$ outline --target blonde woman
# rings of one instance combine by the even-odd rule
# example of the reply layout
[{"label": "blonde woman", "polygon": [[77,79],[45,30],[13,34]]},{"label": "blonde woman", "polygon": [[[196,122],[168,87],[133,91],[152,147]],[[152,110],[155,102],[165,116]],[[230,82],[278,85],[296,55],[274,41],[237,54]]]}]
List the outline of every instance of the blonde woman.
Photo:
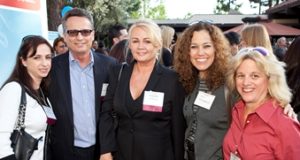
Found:
[{"label": "blonde woman", "polygon": [[173,27],[163,25],[163,26],[159,27],[161,28],[162,40],[162,46],[163,44],[161,59],[161,63],[168,67],[172,66],[173,57],[172,50],[172,43],[174,39],[175,31]]},{"label": "blonde woman", "polygon": [[232,59],[227,78],[227,82],[230,92],[234,92],[238,94],[240,98],[234,106],[232,113],[232,120],[231,125],[224,139],[223,150],[225,160],[234,159],[241,159],[245,160],[256,159],[265,159],[294,160],[299,159],[300,147],[300,127],[299,123],[283,114],[283,108],[289,104],[292,95],[286,81],[284,68],[284,64],[278,61],[267,49],[260,47],[254,48],[246,48],[242,50]]},{"label": "blonde woman", "polygon": [[[178,80],[177,74],[171,70],[158,63],[157,57],[162,46],[161,34],[158,25],[151,21],[141,20],[132,25],[129,31],[129,47],[133,55],[134,61],[128,65],[124,65],[122,70],[121,66],[114,68],[109,76],[109,84],[106,96],[104,100],[100,123],[101,131],[101,149],[105,150],[105,146],[110,144],[116,142],[118,150],[114,159],[121,160],[183,160],[184,123],[183,110],[182,108],[184,100],[184,91]],[[115,111],[119,122],[115,133],[113,129],[113,120],[110,113],[113,109]]]}]

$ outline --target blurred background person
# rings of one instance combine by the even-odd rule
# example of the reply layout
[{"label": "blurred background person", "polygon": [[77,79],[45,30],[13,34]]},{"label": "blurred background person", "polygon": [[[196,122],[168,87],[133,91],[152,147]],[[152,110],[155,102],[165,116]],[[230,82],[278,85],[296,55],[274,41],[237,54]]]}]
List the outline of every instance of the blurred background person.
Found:
[{"label": "blurred background person", "polygon": [[300,127],[299,123],[283,114],[283,108],[289,104],[292,95],[286,81],[284,68],[284,63],[279,61],[265,48],[260,47],[258,48],[247,48],[243,49],[234,57],[230,63],[230,67],[228,71],[227,80],[230,93],[237,93],[241,99],[236,102],[232,111],[232,121],[229,129],[224,139],[223,148],[224,156],[225,160],[239,159],[248,160],[272,159],[289,160],[298,160],[300,151]]},{"label": "blurred background person", "polygon": [[116,25],[111,26],[108,31],[108,35],[109,49],[110,49],[116,44],[120,41],[124,39],[128,39],[128,35],[127,28],[124,26],[120,24],[116,24]]},{"label": "blurred background person", "polygon": [[233,56],[237,54],[236,53],[239,51],[239,47],[241,39],[240,35],[236,32],[232,32],[234,31],[230,32],[229,32],[225,34],[225,36],[229,42],[230,43],[231,51],[231,52]]},{"label": "blurred background person", "polygon": [[46,39],[40,36],[31,35],[23,38],[21,45],[16,58],[16,63],[10,76],[1,88],[0,93],[0,159],[12,160],[16,160],[11,144],[10,137],[15,127],[18,117],[20,107],[22,88],[25,90],[26,101],[24,123],[24,127],[26,132],[36,139],[42,138],[38,142],[37,148],[33,153],[30,159],[33,160],[42,160],[45,154],[44,149],[47,148],[48,136],[46,136],[47,122],[47,116],[43,109],[44,106],[51,108],[45,93],[48,91],[49,79],[48,73],[50,72],[52,55],[54,51]]},{"label": "blurred background person", "polygon": [[101,54],[108,55],[108,52],[106,47],[103,41],[101,39],[98,43],[98,46],[96,50],[94,51]]},{"label": "blurred background person", "polygon": [[274,52],[275,56],[279,59],[277,60],[283,61],[283,59],[287,50],[287,41],[285,37],[280,37],[277,41],[274,49]]},{"label": "blurred background person", "polygon": [[94,40],[92,44],[92,50],[95,51],[98,49],[98,41],[96,40]]},{"label": "blurred background person", "polygon": [[167,67],[171,67],[173,62],[172,46],[171,46],[174,39],[175,31],[173,27],[163,25],[163,26],[159,27],[161,28],[162,39],[163,45],[162,52],[160,58],[160,62]]},{"label": "blurred background person", "polygon": [[131,63],[133,59],[130,49],[128,47],[128,39],[123,39],[123,40],[119,42],[111,48],[110,53],[109,51],[109,56],[113,57],[120,63],[124,62],[129,63]]},{"label": "blurred background person", "polygon": [[55,53],[54,51],[55,56],[65,53],[68,51],[68,48],[65,42],[63,37],[58,37],[54,40],[53,45],[53,46]]},{"label": "blurred background person", "polygon": [[256,23],[254,24],[249,24],[245,26],[246,27],[242,29],[241,34],[241,39],[240,48],[253,47],[263,47],[269,50],[270,54],[270,56],[276,57],[274,54],[272,46],[269,35],[266,28],[262,24]]},{"label": "blurred background person", "polygon": [[287,66],[286,65],[286,70],[287,82],[292,91],[293,96],[292,98],[291,105],[294,109],[294,110],[298,115],[298,120],[300,121],[300,76],[300,37],[297,37],[291,44],[288,49],[285,55],[284,60]]}]

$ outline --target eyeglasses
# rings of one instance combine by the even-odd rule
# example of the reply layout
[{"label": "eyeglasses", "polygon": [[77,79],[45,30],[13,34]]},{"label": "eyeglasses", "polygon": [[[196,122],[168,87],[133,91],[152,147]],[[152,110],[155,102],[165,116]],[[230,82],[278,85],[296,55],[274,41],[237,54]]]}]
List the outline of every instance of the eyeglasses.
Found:
[{"label": "eyeglasses", "polygon": [[213,25],[213,23],[214,25],[213,20],[208,19],[206,20],[193,21],[189,23],[189,26],[191,26],[195,24],[206,24]]},{"label": "eyeglasses", "polygon": [[69,36],[74,37],[78,36],[79,33],[81,33],[81,35],[85,37],[90,36],[90,35],[93,30],[89,29],[85,29],[81,30],[68,30],[66,31]]},{"label": "eyeglasses", "polygon": [[251,48],[253,47],[247,47],[249,48],[244,48],[240,50],[237,54],[246,54],[250,52],[257,52],[264,56],[268,56],[269,54],[269,52],[266,48],[262,47],[257,47]]}]

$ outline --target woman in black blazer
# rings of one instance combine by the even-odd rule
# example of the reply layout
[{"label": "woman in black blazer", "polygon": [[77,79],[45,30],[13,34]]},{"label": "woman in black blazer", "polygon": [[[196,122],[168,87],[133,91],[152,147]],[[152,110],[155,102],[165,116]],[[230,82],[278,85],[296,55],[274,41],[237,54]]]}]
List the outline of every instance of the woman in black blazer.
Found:
[{"label": "woman in black blazer", "polygon": [[[120,160],[183,160],[183,154],[184,148],[183,143],[184,139],[185,123],[182,111],[185,93],[184,90],[178,80],[177,74],[173,71],[159,64],[157,60],[158,54],[162,46],[160,28],[153,21],[138,21],[129,29],[129,47],[135,60],[130,64],[113,68],[109,76],[109,85],[107,90],[107,94],[104,100],[101,116],[100,125],[101,149],[103,150],[112,143],[116,143],[118,150],[115,154],[115,159]],[[118,119],[118,124],[115,130],[113,126],[113,119],[111,115],[111,111],[115,111]],[[106,154],[100,158],[112,158]]]}]

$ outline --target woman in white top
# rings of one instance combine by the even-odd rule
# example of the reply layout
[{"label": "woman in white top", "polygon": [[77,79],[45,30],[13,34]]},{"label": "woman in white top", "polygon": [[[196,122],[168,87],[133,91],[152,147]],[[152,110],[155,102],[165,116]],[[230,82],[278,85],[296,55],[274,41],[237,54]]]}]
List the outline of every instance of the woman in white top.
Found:
[{"label": "woman in white top", "polygon": [[51,67],[51,55],[53,50],[50,44],[43,37],[31,35],[24,37],[17,55],[16,62],[13,72],[1,88],[0,93],[0,159],[10,160],[16,159],[11,144],[10,137],[15,127],[18,115],[21,98],[21,84],[25,90],[26,100],[27,101],[26,108],[24,126],[25,124],[25,131],[35,138],[43,137],[38,143],[38,149],[34,151],[31,157],[31,160],[42,160],[44,157],[44,144],[46,141],[46,135],[47,123],[49,119],[43,107],[51,107],[44,95],[47,89],[47,85],[49,82],[48,74]]}]

